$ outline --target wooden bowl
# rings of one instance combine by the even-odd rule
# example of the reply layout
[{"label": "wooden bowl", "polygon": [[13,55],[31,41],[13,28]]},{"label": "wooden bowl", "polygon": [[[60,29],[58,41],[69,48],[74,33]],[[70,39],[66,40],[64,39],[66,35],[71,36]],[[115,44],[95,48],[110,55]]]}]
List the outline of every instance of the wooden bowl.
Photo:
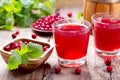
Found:
[{"label": "wooden bowl", "polygon": [[26,65],[22,64],[18,67],[21,69],[28,70],[33,70],[37,68],[47,60],[51,54],[53,49],[53,46],[48,42],[44,42],[33,39],[21,38],[17,38],[19,39],[14,39],[14,40],[9,42],[6,44],[2,46],[1,45],[0,52],[2,56],[2,57],[7,64],[8,62],[8,60],[11,55],[11,52],[5,51],[4,48],[9,45],[13,42],[22,41],[27,41],[39,44],[45,46],[49,46],[49,47],[46,51],[45,50],[43,54],[40,58],[34,59],[29,59],[28,64]]}]

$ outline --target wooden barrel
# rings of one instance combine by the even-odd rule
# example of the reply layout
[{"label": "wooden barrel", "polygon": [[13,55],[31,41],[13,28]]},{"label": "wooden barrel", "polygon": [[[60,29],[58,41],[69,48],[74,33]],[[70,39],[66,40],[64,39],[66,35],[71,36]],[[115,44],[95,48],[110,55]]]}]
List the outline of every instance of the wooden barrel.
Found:
[{"label": "wooden barrel", "polygon": [[91,23],[91,16],[96,13],[99,12],[116,12],[120,13],[120,0],[84,0],[84,19],[90,21]]}]

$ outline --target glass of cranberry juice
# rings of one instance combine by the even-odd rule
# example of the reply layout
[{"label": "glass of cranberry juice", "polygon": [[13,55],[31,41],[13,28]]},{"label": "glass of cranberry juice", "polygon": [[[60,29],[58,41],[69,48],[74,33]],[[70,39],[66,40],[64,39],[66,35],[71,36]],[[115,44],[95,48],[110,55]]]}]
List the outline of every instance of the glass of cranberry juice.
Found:
[{"label": "glass of cranberry juice", "polygon": [[63,66],[68,67],[75,67],[83,65],[85,62],[85,58],[87,51],[89,38],[90,30],[90,24],[89,22],[84,20],[70,19],[63,19],[65,20],[61,20],[56,22],[52,25],[53,30],[53,34],[54,38],[55,46],[58,57],[58,63]]},{"label": "glass of cranberry juice", "polygon": [[120,14],[118,13],[114,13],[100,12],[102,13],[97,13],[93,15],[91,19],[92,19],[92,26],[94,38],[96,49],[96,53],[99,54],[99,55],[104,57],[105,56],[114,56],[120,54]]}]

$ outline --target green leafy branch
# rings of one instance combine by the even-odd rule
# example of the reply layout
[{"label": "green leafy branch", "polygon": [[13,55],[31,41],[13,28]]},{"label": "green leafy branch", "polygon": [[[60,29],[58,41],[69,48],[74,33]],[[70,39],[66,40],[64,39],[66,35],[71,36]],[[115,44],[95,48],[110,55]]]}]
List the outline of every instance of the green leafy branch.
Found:
[{"label": "green leafy branch", "polygon": [[42,45],[37,44],[33,43],[28,43],[30,44],[26,45],[23,43],[20,50],[17,49],[13,50],[8,62],[8,68],[9,70],[13,70],[19,68],[19,65],[23,64],[26,65],[28,64],[28,60],[31,59],[39,58],[42,54],[43,56],[43,50]]},{"label": "green leafy branch", "polygon": [[[44,0],[46,1],[42,0],[0,0],[0,29],[11,30],[14,26],[15,22],[17,25],[17,26],[22,27],[26,27],[30,25],[33,21],[38,19],[39,18],[44,15],[48,15],[53,13],[54,12],[54,8],[53,8],[55,1],[56,0]],[[41,12],[37,14],[35,14],[33,12],[33,10],[37,10]]]}]

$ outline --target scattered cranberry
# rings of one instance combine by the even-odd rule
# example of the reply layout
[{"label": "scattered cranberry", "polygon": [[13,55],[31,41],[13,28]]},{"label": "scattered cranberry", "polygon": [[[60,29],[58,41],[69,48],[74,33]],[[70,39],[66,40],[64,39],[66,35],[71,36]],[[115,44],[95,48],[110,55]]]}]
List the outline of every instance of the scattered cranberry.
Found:
[{"label": "scattered cranberry", "polygon": [[111,59],[107,57],[106,58],[105,56],[104,61],[107,66],[110,66],[111,64]]},{"label": "scattered cranberry", "polygon": [[33,33],[32,36],[33,39],[36,39],[37,35],[36,33]]},{"label": "scattered cranberry", "polygon": [[112,66],[107,66],[107,71],[111,73],[112,71]]},{"label": "scattered cranberry", "polygon": [[67,15],[68,17],[72,17],[72,12],[68,12]]},{"label": "scattered cranberry", "polygon": [[75,70],[75,74],[79,75],[81,72],[81,68],[80,67],[76,67]]},{"label": "scattered cranberry", "polygon": [[17,37],[18,34],[19,36],[19,31],[16,31],[16,32],[12,34],[12,37],[13,39]]},{"label": "scattered cranberry", "polygon": [[13,32],[12,37],[13,39],[17,37],[18,36],[14,33]]},{"label": "scattered cranberry", "polygon": [[15,33],[16,35],[20,35],[18,34],[21,32],[17,31]]},{"label": "scattered cranberry", "polygon": [[55,69],[55,73],[57,74],[61,72],[61,67],[60,66],[56,66]]}]

